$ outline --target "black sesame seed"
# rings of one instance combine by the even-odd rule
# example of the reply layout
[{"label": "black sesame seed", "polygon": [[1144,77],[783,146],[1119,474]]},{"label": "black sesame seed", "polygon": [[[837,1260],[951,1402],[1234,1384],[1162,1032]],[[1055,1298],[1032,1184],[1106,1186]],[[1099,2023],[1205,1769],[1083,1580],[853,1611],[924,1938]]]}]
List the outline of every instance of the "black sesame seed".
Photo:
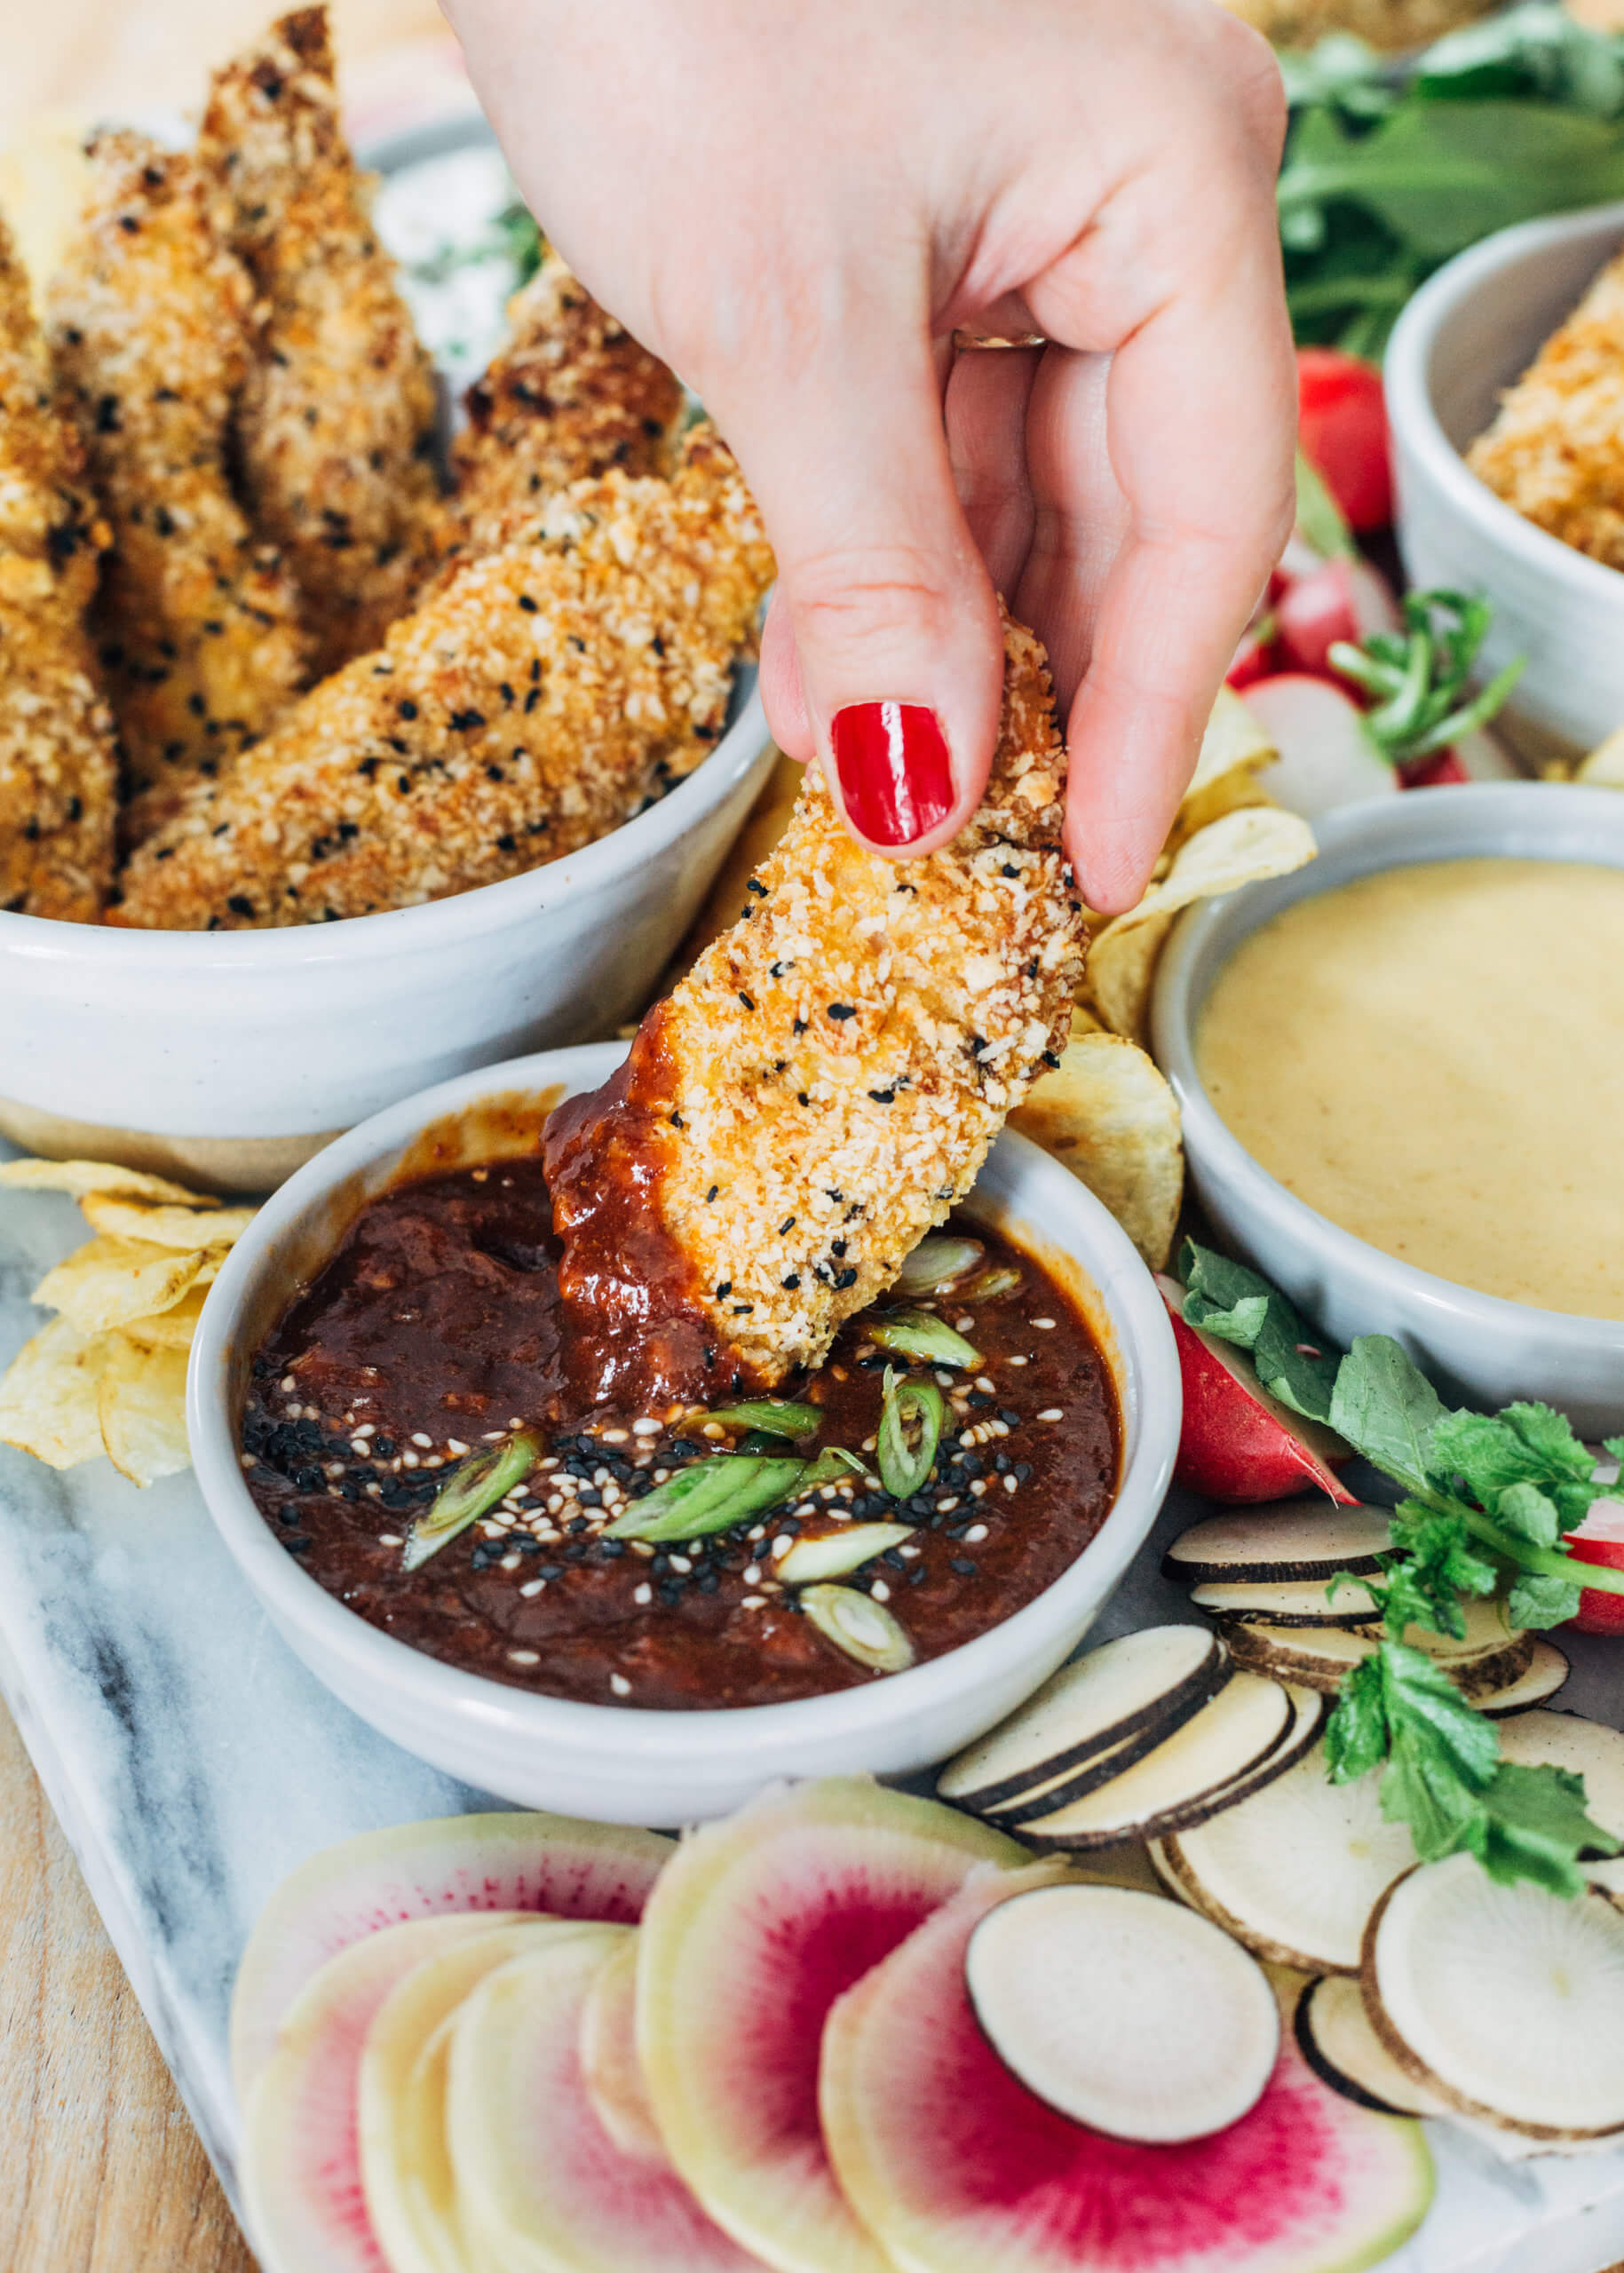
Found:
[{"label": "black sesame seed", "polygon": [[756,1007],[754,1001],[749,994],[742,990],[739,990],[738,998],[747,1010],[753,1011]]},{"label": "black sesame seed", "polygon": [[895,1089],[889,1088],[883,1089],[870,1089],[867,1094],[872,1100],[883,1104],[889,1104],[894,1100]]},{"label": "black sesame seed", "polygon": [[784,1236],[792,1229],[796,1220],[796,1216],[792,1214],[784,1219],[783,1223],[779,1227],[779,1236]]},{"label": "black sesame seed", "polygon": [[732,1293],[733,1282],[728,1280],[717,1283],[715,1292],[717,1299],[724,1299]]},{"label": "black sesame seed", "polygon": [[797,1289],[801,1284],[800,1274],[791,1273],[784,1278],[780,1283],[783,1289],[792,1291]]},{"label": "black sesame seed", "polygon": [[713,1184],[709,1190],[707,1195],[707,1204],[713,1202],[719,1192],[719,1185]]},{"label": "black sesame seed", "polygon": [[246,919],[253,916],[256,911],[252,901],[244,894],[233,894],[228,897],[227,903],[228,908],[234,914]]},{"label": "black sesame seed", "polygon": [[974,1561],[969,1558],[955,1556],[950,1558],[950,1567],[960,1575],[973,1577],[977,1574],[978,1566]]},{"label": "black sesame seed", "polygon": [[536,601],[527,594],[520,594],[518,598],[518,605],[521,611],[532,614],[538,612],[538,606]]},{"label": "black sesame seed", "polygon": [[747,890],[759,897],[768,897],[768,889],[758,878],[752,876],[747,881]]},{"label": "black sesame seed", "polygon": [[831,1003],[827,1008],[827,1015],[832,1019],[843,1022],[851,1018],[856,1015],[854,1007],[841,1003]]}]

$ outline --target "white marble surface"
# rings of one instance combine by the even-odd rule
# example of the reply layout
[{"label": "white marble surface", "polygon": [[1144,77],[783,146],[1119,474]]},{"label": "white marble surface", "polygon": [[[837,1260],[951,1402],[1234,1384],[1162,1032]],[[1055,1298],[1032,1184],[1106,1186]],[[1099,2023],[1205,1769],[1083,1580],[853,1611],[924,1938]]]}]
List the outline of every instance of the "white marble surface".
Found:
[{"label": "white marble surface", "polygon": [[[100,1461],[61,1477],[0,1446],[0,1682],[149,2021],[228,2194],[234,2195],[236,2123],[227,2075],[226,2021],[233,1969],[252,1918],[278,1879],[313,1851],[358,1830],[490,1803],[386,1743],[327,1695],[273,1635],[218,1540],[189,1476],[140,1493]],[[1437,2205],[1414,2242],[1387,2262],[1387,2273],[1597,2273],[1624,2256],[1624,2153],[1506,2166],[1450,2126],[1430,2125],[1440,2180]],[[76,1208],[58,1197],[0,1194],[0,1365],[40,1323],[27,1291],[84,1232]],[[1099,1635],[1189,1612],[1184,1596],[1156,1575],[1161,1538],[1190,1519],[1190,1504],[1172,1509],[1100,1626]],[[1624,1651],[1584,1650],[1564,1701],[1615,1722],[1624,1716]]]}]

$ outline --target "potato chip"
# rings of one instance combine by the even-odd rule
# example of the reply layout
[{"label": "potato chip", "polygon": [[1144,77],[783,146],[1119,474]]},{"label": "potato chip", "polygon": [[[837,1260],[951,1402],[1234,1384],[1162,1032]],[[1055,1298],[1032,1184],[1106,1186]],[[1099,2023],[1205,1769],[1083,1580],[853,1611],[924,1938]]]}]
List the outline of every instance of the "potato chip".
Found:
[{"label": "potato chip", "polygon": [[218,1271],[219,1252],[200,1249],[185,1255],[153,1243],[102,1236],[85,1244],[52,1269],[33,1291],[33,1301],[62,1312],[83,1334],[98,1333],[175,1306],[200,1279],[210,1279]]},{"label": "potato chip", "polygon": [[1573,777],[1580,784],[1624,788],[1624,726],[1610,736],[1580,764]]},{"label": "potato chip", "polygon": [[184,1351],[142,1349],[123,1334],[113,1334],[98,1387],[97,1403],[101,1444],[115,1467],[134,1483],[143,1486],[187,1468],[190,1459],[185,1408],[187,1359]]},{"label": "potato chip", "polygon": [[208,1290],[206,1284],[197,1283],[170,1309],[125,1320],[118,1330],[131,1340],[146,1348],[189,1350]]},{"label": "potato chip", "polygon": [[114,1194],[128,1198],[211,1208],[213,1200],[157,1176],[115,1164],[80,1160],[62,1160],[27,1158],[0,1163],[0,1185],[17,1189],[61,1191],[81,1200],[92,1193]]},{"label": "potato chip", "polygon": [[1011,1117],[1012,1125],[1038,1143],[1082,1182],[1117,1218],[1150,1268],[1163,1269],[1170,1255],[1183,1193],[1184,1163],[1179,1109],[1171,1089],[1152,1059],[1133,1041],[1112,1033],[1076,1028],[1056,1071],[1042,1076]]},{"label": "potato chip", "polygon": [[244,1231],[257,1211],[248,1207],[199,1208],[154,1203],[102,1193],[88,1193],[81,1202],[83,1214],[95,1231],[132,1240],[145,1240],[166,1248],[184,1251],[213,1247],[229,1247]]},{"label": "potato chip", "polygon": [[57,1317],[22,1348],[0,1382],[0,1442],[9,1443],[60,1470],[100,1455],[103,1448],[98,1406],[98,1379],[110,1350],[111,1335],[83,1334],[66,1319]]},{"label": "potato chip", "polygon": [[1181,801],[1180,819],[1192,802],[1200,799],[1221,780],[1232,778],[1237,772],[1254,772],[1272,761],[1279,755],[1252,710],[1232,689],[1222,687],[1213,707],[1192,776]]},{"label": "potato chip", "polygon": [[1234,810],[1200,831],[1181,848],[1162,881],[1151,884],[1136,908],[1111,921],[1093,937],[1083,983],[1083,1000],[1112,1031],[1142,1042],[1154,968],[1174,915],[1192,902],[1233,891],[1245,883],[1290,872],[1315,858],[1317,848],[1309,823],[1279,807]]}]

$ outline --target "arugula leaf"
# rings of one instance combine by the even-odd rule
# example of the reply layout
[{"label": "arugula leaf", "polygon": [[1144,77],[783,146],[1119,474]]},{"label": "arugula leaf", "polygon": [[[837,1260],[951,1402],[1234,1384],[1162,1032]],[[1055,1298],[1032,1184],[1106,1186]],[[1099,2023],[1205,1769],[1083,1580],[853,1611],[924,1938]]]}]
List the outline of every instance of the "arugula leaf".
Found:
[{"label": "arugula leaf", "polygon": [[1287,1298],[1253,1271],[1188,1239],[1180,1255],[1180,1274],[1186,1289],[1184,1314],[1188,1323],[1248,1351],[1264,1386],[1290,1409],[1322,1423],[1327,1421],[1338,1364]]},{"label": "arugula leaf", "polygon": [[1580,1606],[1581,1583],[1554,1574],[1524,1572],[1514,1580],[1508,1600],[1508,1612],[1514,1625],[1528,1630],[1543,1630],[1566,1622],[1577,1615]]},{"label": "arugula leaf", "polygon": [[1560,1530],[1557,1510],[1553,1501],[1532,1482],[1515,1483],[1500,1494],[1493,1511],[1500,1527],[1531,1545],[1548,1548],[1555,1545]]},{"label": "arugula leaf", "polygon": [[1436,1391],[1396,1341],[1380,1334],[1357,1338],[1337,1372],[1329,1414],[1331,1427],[1376,1467],[1411,1490],[1423,1490],[1432,1464],[1431,1438],[1445,1411]]}]

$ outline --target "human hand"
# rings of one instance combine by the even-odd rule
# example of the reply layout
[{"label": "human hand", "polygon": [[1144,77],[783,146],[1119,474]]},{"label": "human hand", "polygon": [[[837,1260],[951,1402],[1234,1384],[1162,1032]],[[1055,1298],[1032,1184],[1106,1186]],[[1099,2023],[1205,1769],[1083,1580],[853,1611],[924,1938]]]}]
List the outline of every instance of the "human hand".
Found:
[{"label": "human hand", "polygon": [[[1089,905],[1113,913],[1138,899],[1189,775],[1215,691],[1290,527],[1296,384],[1281,287],[1272,190],[1285,121],[1279,75],[1264,43],[1208,0],[448,0],[475,80],[523,191],[561,252],[603,302],[695,388],[741,459],[776,550],[780,581],[764,639],[763,691],[773,733],[794,756],[820,756],[856,833],[881,852],[918,854],[952,837],[980,801],[996,736],[1002,674],[995,590],[1048,645],[1072,750],[1066,843]],[[959,331],[1042,337],[1041,347],[955,348]]]}]

